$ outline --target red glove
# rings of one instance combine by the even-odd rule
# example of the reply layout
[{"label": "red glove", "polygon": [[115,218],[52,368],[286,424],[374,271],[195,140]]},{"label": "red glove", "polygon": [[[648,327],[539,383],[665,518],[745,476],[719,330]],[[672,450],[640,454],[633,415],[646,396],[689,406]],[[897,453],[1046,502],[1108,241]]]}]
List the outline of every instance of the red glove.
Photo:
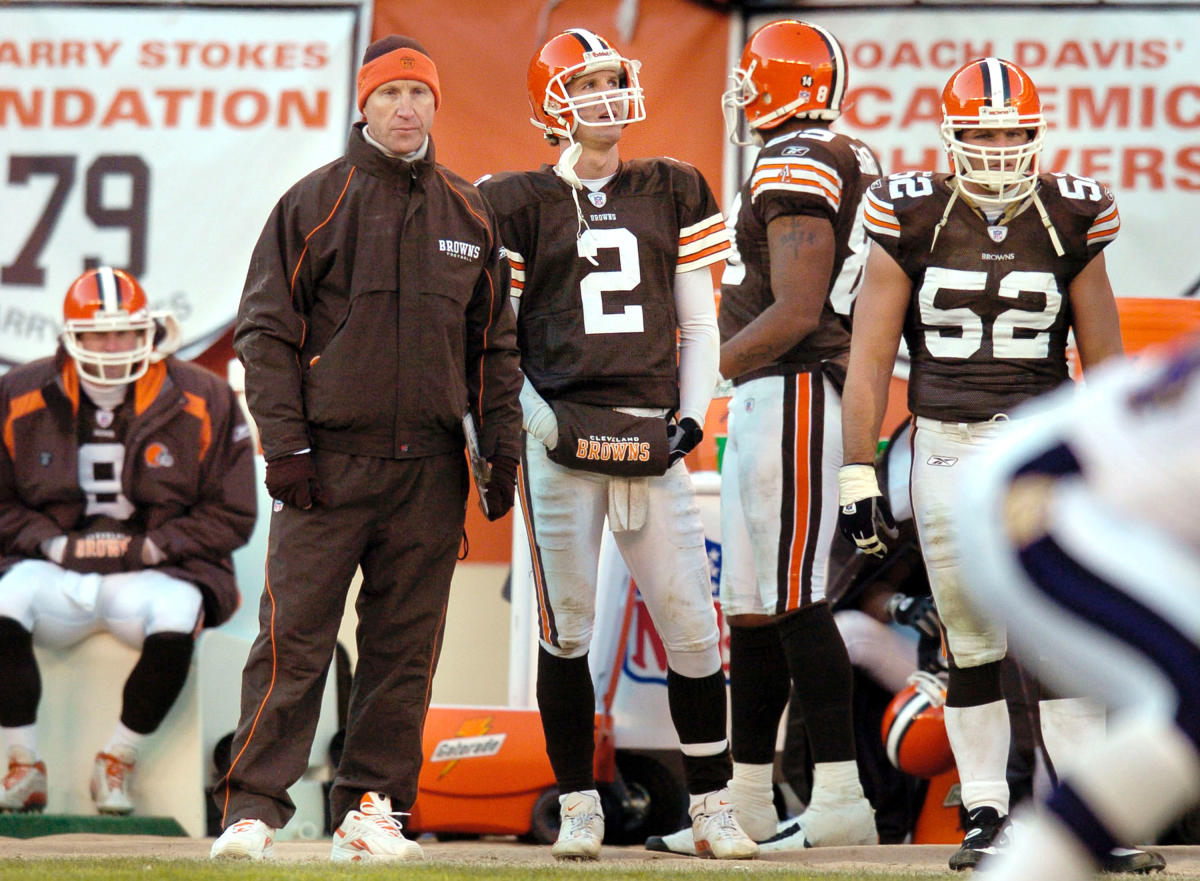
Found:
[{"label": "red glove", "polygon": [[297,509],[308,510],[321,501],[321,493],[314,464],[310,452],[289,454],[267,461],[266,465],[265,484],[271,497]]},{"label": "red glove", "polygon": [[515,484],[519,462],[509,456],[497,455],[488,460],[491,467],[490,476],[485,488],[487,507],[487,519],[494,522],[510,511],[514,503]]}]

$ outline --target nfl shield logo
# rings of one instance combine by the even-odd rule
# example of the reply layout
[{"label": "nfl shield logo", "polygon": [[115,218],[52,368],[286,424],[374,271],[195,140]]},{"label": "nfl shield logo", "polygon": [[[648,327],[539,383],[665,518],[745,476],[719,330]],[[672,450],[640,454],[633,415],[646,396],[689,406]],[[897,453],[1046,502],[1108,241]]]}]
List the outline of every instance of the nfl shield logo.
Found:
[{"label": "nfl shield logo", "polygon": [[996,243],[1001,243],[1006,239],[1008,231],[1006,226],[993,225],[988,227],[988,232],[991,239]]},{"label": "nfl shield logo", "polygon": [[101,428],[110,428],[113,422],[114,416],[112,411],[104,409],[98,409],[95,413],[95,420],[97,425]]},{"label": "nfl shield logo", "polygon": [[604,207],[606,203],[606,193],[599,191],[588,193],[588,199],[595,207],[600,208]]}]

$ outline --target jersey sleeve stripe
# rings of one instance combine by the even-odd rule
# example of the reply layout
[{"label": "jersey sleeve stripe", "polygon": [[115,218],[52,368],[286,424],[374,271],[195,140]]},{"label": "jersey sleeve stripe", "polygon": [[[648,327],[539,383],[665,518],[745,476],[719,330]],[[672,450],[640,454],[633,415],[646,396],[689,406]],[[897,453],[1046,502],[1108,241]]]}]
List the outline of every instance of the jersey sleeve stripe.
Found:
[{"label": "jersey sleeve stripe", "polygon": [[703,267],[727,258],[732,251],[727,238],[700,251],[685,255],[681,249],[676,268],[677,273],[684,272]]},{"label": "jersey sleeve stripe", "polygon": [[698,223],[680,229],[679,240],[680,246],[702,239],[717,233],[727,236],[727,232],[722,214],[718,213],[706,218]]},{"label": "jersey sleeve stripe", "polygon": [[897,220],[893,206],[889,203],[882,201],[868,189],[864,206],[864,224],[868,232],[898,238],[900,237],[900,226]]},{"label": "jersey sleeve stripe", "polygon": [[[761,192],[775,190],[809,192],[824,197],[832,210],[837,211],[841,200],[842,182],[836,170],[825,164],[809,160],[780,162],[764,161],[758,165],[752,178],[751,185],[752,200],[757,199]],[[801,187],[798,191],[797,184]]]},{"label": "jersey sleeve stripe", "polygon": [[708,234],[700,238],[692,237],[686,240],[681,238],[678,253],[681,258],[688,257],[694,254],[709,250],[715,246],[727,246],[729,242],[729,232],[722,224],[719,228],[714,229]]},{"label": "jersey sleeve stripe", "polygon": [[1086,234],[1088,245],[1113,241],[1120,229],[1120,218],[1115,203],[1108,210],[1096,218]]}]

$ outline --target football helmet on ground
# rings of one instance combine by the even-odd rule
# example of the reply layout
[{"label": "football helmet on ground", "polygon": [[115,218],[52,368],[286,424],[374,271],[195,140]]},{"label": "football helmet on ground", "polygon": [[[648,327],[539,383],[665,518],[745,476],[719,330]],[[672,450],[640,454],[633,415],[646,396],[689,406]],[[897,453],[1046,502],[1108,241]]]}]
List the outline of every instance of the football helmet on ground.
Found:
[{"label": "football helmet on ground", "polygon": [[[1028,75],[1012,62],[994,56],[970,61],[950,76],[942,93],[943,118],[940,134],[949,156],[956,183],[963,195],[983,207],[1001,207],[1023,201],[1033,192],[1039,173],[1039,162],[1047,127],[1037,89]],[[1015,145],[980,145],[963,143],[962,132],[973,129],[1025,129],[1029,134],[1028,141]],[[964,182],[975,185],[968,189],[961,186]]]},{"label": "football helmet on ground", "polygon": [[885,710],[882,722],[882,736],[889,761],[899,770],[915,776],[929,778],[945,773],[954,767],[955,762],[946,731],[944,716],[946,687],[940,678],[919,670],[910,676],[906,687],[896,694]]},{"label": "football helmet on ground", "polygon": [[743,111],[751,133],[772,129],[792,118],[832,121],[838,118],[846,86],[846,61],[841,45],[831,33],[822,27],[802,21],[789,19],[767,23],[751,35],[743,51],[740,64],[729,73],[733,85],[721,96],[727,135],[734,143],[745,145],[750,143],[737,138],[737,111]]},{"label": "football helmet on ground", "polygon": [[[69,287],[63,306],[64,323],[61,338],[65,350],[75,362],[82,377],[99,385],[122,385],[136,380],[145,374],[151,360],[156,332],[155,320],[149,309],[148,299],[139,282],[126,271],[109,267],[100,267],[83,272]],[[118,350],[86,348],[82,341],[82,334],[132,332],[136,334],[131,346]]]},{"label": "football helmet on ground", "polygon": [[[533,56],[528,69],[528,93],[533,115],[530,122],[543,131],[547,139],[556,143],[558,138],[571,139],[578,125],[610,125],[611,121],[589,123],[579,112],[585,108],[605,106],[611,119],[629,123],[646,119],[643,91],[638,80],[640,62],[623,57],[606,39],[587,29],[571,28],[551,39]],[[568,94],[567,85],[575,77],[603,70],[610,70],[619,73],[619,87],[572,97]]]}]

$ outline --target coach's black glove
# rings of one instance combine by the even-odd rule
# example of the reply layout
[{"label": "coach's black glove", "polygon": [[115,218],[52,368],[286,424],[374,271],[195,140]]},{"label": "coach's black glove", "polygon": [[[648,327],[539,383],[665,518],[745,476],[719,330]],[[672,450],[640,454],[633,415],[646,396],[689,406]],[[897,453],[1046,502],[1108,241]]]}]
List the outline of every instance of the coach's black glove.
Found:
[{"label": "coach's black glove", "polygon": [[887,555],[887,545],[880,536],[894,540],[899,534],[887,500],[880,491],[874,466],[867,464],[847,464],[839,468],[839,505],[838,526],[842,534],[856,545],[859,550],[880,557]]},{"label": "coach's black glove", "polygon": [[66,569],[81,573],[111,574],[127,570],[125,555],[133,537],[126,524],[108,517],[99,517],[82,530],[68,533],[61,566]]},{"label": "coach's black glove", "polygon": [[674,423],[670,423],[667,428],[667,434],[669,447],[668,458],[668,467],[673,466],[678,460],[682,459],[700,443],[703,437],[703,432],[699,424],[690,417],[685,417]]},{"label": "coach's black glove", "polygon": [[497,455],[489,459],[490,475],[485,488],[485,493],[487,505],[486,514],[488,520],[496,521],[510,511],[513,506],[518,464],[517,460],[507,456]]},{"label": "coach's black glove", "polygon": [[292,507],[303,510],[308,510],[321,501],[321,492],[314,463],[310,452],[306,451],[300,453],[288,454],[266,461],[265,485],[270,496]]}]

